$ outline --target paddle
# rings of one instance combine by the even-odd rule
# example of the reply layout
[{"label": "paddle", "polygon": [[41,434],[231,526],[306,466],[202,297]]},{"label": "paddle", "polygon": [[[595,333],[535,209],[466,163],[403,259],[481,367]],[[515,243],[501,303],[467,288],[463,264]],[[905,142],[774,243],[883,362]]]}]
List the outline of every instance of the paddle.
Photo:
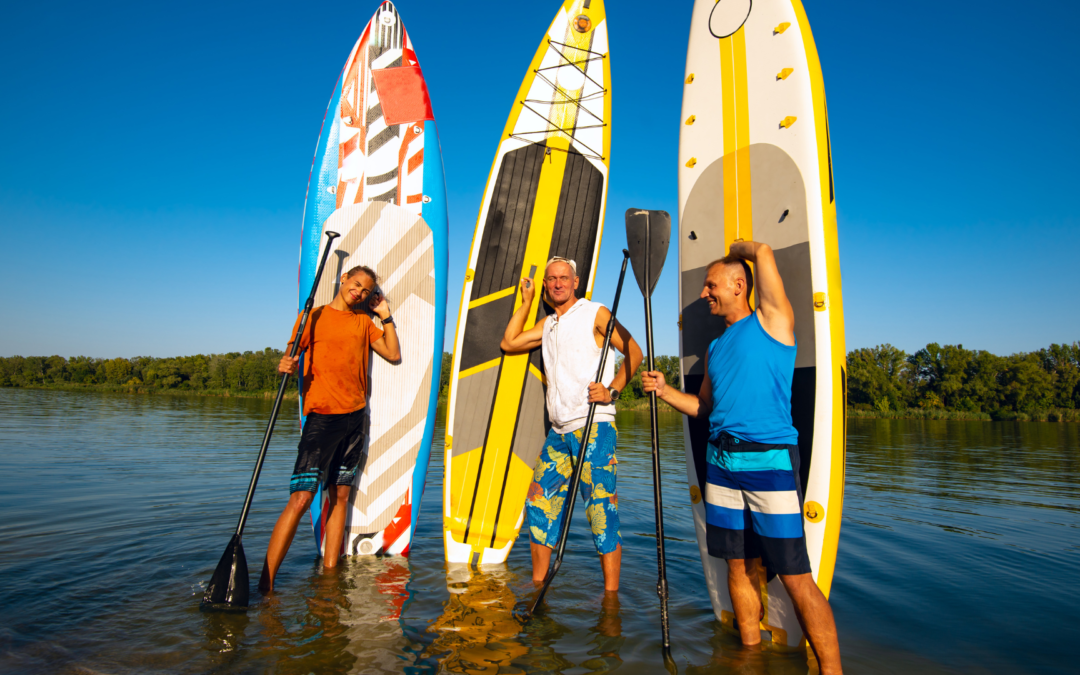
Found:
[{"label": "paddle", "polygon": [[[590,404],[586,422],[583,428],[578,460],[574,466],[570,480],[569,493],[564,502],[566,509],[560,528],[559,541],[555,561],[549,569],[534,601],[522,618],[522,624],[528,621],[538,608],[555,576],[561,567],[569,528],[573,512],[581,474],[597,403]],[[598,368],[594,382],[601,382],[609,349],[618,307],[630,253],[624,248],[624,256],[615,296],[606,330]]]},{"label": "paddle", "polygon": [[[635,275],[644,298],[645,306],[647,371],[655,371],[653,340],[651,298],[665,261],[669,243],[671,227],[670,216],[667,212],[629,209],[625,215],[628,246]],[[660,468],[656,392],[650,392],[650,408],[655,517],[656,523],[658,578],[657,590],[661,603],[661,615],[663,648],[666,659],[670,659],[668,596],[665,562],[665,555]]]},{"label": "paddle", "polygon": [[[280,384],[236,530],[218,564],[200,604],[200,609],[215,611],[244,611],[248,608],[249,590],[249,574],[241,539],[258,480],[290,375],[286,373],[281,376]],[[326,231],[327,242],[289,354],[290,358],[295,357],[299,349],[300,339],[313,306],[316,292],[333,240],[341,235],[335,232]]]}]

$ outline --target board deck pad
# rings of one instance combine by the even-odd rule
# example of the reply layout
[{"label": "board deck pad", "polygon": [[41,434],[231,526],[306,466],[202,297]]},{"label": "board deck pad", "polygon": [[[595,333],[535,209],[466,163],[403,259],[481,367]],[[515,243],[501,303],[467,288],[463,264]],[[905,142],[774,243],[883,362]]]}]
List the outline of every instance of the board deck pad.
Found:
[{"label": "board deck pad", "polygon": [[[546,417],[543,366],[540,353],[507,355],[498,347],[506,325],[521,301],[518,285],[523,273],[543,277],[545,262],[554,255],[575,259],[580,279],[578,297],[591,297],[605,207],[610,141],[610,78],[605,11],[602,0],[568,0],[560,9],[535,54],[510,113],[487,183],[470,254],[457,326],[448,410],[444,476],[444,542],[448,562],[482,564],[505,562],[522,523],[524,503],[537,457],[550,425]],[[526,328],[544,319],[548,310],[537,292]]]},{"label": "board deck pad", "polygon": [[[803,521],[814,578],[827,597],[836,559],[844,484],[844,384],[846,360],[832,170],[822,75],[810,28],[799,0],[760,0],[756,2],[697,0],[693,11],[685,77],[679,160],[680,226],[680,360],[684,391],[697,393],[704,379],[707,346],[724,332],[724,320],[711,315],[707,303],[699,298],[709,262],[723,256],[737,238],[770,244],[795,314],[795,331],[798,348],[792,386],[792,420],[799,434],[800,482],[804,490]],[[717,619],[735,631],[725,561],[709,556],[705,539],[705,484],[708,419],[685,420],[688,480],[705,576]],[[766,614],[761,626],[764,638],[781,647],[798,647],[805,644],[791,601],[778,578],[770,571],[761,592]]]},{"label": "board deck pad", "polygon": [[[403,358],[393,365],[372,352],[369,368],[369,426],[358,480],[351,492],[343,550],[346,555],[407,554],[419,509],[434,431],[445,321],[447,244],[447,212],[442,158],[427,85],[408,34],[393,3],[383,1],[353,47],[333,93],[320,136],[309,184],[301,242],[299,300],[301,309],[314,278],[326,229],[339,232],[315,298],[316,306],[330,303],[337,293],[340,275],[358,264],[372,267],[381,278],[380,288],[391,305]],[[321,489],[311,508],[316,544],[323,551],[327,498]]]}]

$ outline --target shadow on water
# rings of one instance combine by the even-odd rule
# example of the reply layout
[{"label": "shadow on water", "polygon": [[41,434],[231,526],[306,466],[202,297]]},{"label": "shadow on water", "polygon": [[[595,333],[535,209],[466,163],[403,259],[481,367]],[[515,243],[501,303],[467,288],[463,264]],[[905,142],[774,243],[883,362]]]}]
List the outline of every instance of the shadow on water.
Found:
[{"label": "shadow on water", "polygon": [[[619,504],[624,552],[621,591],[607,595],[582,508],[575,515],[564,565],[539,614],[523,627],[513,609],[533,595],[527,536],[519,540],[506,565],[448,569],[443,560],[441,533],[441,444],[436,445],[410,558],[352,558],[325,574],[305,523],[279,575],[276,595],[258,596],[247,614],[200,613],[199,598],[235,522],[271,402],[251,399],[208,399],[0,390],[0,474],[16,478],[0,485],[0,671],[18,673],[530,673],[662,673],[647,414],[619,414]],[[1073,663],[1067,621],[1053,631],[1027,618],[1051,590],[1055,607],[1076,607],[1080,598],[1068,579],[1075,577],[1080,527],[1080,425],[853,420],[849,426],[848,481],[840,556],[832,596],[848,673],[1062,672]],[[805,654],[746,649],[716,623],[705,592],[683,464],[682,421],[676,414],[660,416],[673,654],[681,673],[802,674],[817,671]],[[275,435],[245,537],[254,574],[286,494],[299,430],[294,415],[284,416]]]}]

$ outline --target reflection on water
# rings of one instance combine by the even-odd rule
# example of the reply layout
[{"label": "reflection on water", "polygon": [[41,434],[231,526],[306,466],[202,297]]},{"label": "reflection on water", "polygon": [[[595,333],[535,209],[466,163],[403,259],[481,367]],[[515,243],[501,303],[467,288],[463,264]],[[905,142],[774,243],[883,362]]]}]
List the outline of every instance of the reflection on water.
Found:
[{"label": "reflection on water", "polygon": [[481,673],[524,672],[519,669],[509,670],[513,662],[528,654],[529,649],[517,639],[523,625],[513,614],[517,598],[508,583],[515,580],[513,574],[501,566],[484,566],[495,570],[487,571],[470,571],[469,566],[454,564],[447,575],[448,597],[444,604],[444,612],[426,630],[436,636],[427,648],[427,653],[437,658],[445,669],[452,672]]},{"label": "reflection on water", "polygon": [[[534,594],[527,541],[521,540],[505,566],[446,569],[441,542],[441,447],[436,447],[411,558],[356,558],[324,574],[308,530],[303,527],[280,573],[277,595],[255,597],[247,614],[202,614],[198,600],[235,523],[270,405],[270,401],[0,390],[0,503],[0,672],[39,673],[348,673],[662,673],[647,414],[620,414],[620,511],[624,548],[622,589],[608,595],[582,510],[575,517],[564,564],[540,612],[523,627],[513,611]],[[1078,593],[1074,586],[1080,549],[1080,425],[851,420],[844,529],[832,598],[849,673],[1063,672],[1071,667]],[[681,419],[668,413],[660,417],[673,655],[681,673],[802,674],[817,671],[804,654],[745,648],[716,624],[704,589],[685,480]],[[291,414],[278,427],[245,536],[248,557],[257,567],[275,518],[285,500],[299,430]]]}]

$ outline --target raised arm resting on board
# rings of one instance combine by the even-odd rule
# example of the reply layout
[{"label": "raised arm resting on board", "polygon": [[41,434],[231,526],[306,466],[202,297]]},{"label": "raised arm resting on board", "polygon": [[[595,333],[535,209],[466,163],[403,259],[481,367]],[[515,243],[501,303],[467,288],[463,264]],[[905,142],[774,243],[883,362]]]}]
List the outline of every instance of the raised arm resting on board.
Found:
[{"label": "raised arm resting on board", "polygon": [[666,403],[676,410],[691,417],[708,417],[712,409],[711,390],[711,383],[707,370],[698,395],[683,392],[676,388],[667,385],[664,374],[659,371],[647,371],[642,374],[643,389],[647,393],[656,392],[658,398]]},{"label": "raised arm resting on board", "polygon": [[762,326],[770,336],[786,345],[794,345],[794,314],[791,304],[786,295],[783,282],[771,247],[766,244],[750,241],[736,241],[730,246],[729,255],[755,264],[755,269],[758,312]]},{"label": "raised arm resting on board", "polygon": [[371,349],[390,362],[398,362],[401,358],[399,342],[396,332],[396,324],[392,321],[386,324],[386,319],[390,317],[391,313],[385,297],[380,293],[372,298],[371,309],[384,322],[382,326],[383,337],[371,344]]},{"label": "raised arm resting on board", "polygon": [[529,329],[524,331],[524,324],[530,312],[534,311],[532,302],[535,295],[536,285],[534,280],[526,277],[521,279],[520,290],[522,297],[522,303],[512,316],[504,332],[500,347],[505,353],[522,353],[541,347],[544,321],[539,322]]}]

